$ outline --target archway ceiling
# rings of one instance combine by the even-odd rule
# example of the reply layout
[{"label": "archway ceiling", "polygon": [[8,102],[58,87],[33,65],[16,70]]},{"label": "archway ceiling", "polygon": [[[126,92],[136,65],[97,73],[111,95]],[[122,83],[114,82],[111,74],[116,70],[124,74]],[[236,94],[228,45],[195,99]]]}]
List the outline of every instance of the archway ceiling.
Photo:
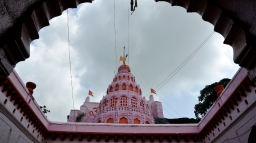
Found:
[{"label": "archway ceiling", "polygon": [[[38,31],[42,28],[49,25],[49,20],[57,16],[61,15],[62,12],[68,8],[76,8],[80,3],[91,2],[93,0],[68,0],[70,1],[62,0],[2,0],[0,3],[0,13],[1,17],[0,30],[0,51],[1,55],[0,68],[0,74],[5,76],[9,75],[12,70],[17,63],[24,60],[29,57],[30,53],[29,51],[31,42],[35,39],[39,39]],[[180,6],[184,8],[189,12],[196,12],[201,15],[203,20],[207,21],[214,25],[214,30],[219,33],[225,38],[224,43],[233,47],[234,55],[234,62],[249,70],[249,75],[252,80],[256,80],[256,69],[255,62],[256,58],[255,54],[256,40],[256,1],[248,0],[171,0],[155,0],[156,2],[161,1],[169,2],[173,6]]]}]

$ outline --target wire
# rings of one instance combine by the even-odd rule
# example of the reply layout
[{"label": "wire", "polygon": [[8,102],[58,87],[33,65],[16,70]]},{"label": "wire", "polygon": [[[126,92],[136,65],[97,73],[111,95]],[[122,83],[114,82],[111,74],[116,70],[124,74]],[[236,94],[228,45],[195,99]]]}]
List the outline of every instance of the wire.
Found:
[{"label": "wire", "polygon": [[114,25],[115,39],[115,51],[116,61],[115,59],[116,63],[116,71],[117,69],[117,58],[116,45],[116,32],[115,19],[115,0],[114,1]]},{"label": "wire", "polygon": [[159,97],[163,100],[161,101],[164,101],[173,111],[181,117],[183,117],[175,110],[173,109],[175,108],[173,108],[163,99],[159,96],[157,97]]},{"label": "wire", "polygon": [[[149,86],[150,88],[151,86],[149,83],[144,77],[134,63],[132,59],[131,60],[132,64],[134,65],[136,69],[140,74]],[[157,97],[160,97],[171,109],[181,117],[183,117],[176,111],[166,102],[159,96]],[[138,78],[139,80],[146,89],[147,89],[143,83],[140,79],[138,76]],[[168,111],[167,112],[170,114]],[[174,117],[172,114],[171,115]],[[135,72],[134,71],[134,73],[135,73]],[[166,110],[166,109],[165,108],[165,110]]]},{"label": "wire", "polygon": [[[156,88],[160,85],[161,85],[157,90],[157,91],[161,89],[169,80],[170,82],[170,78],[171,79],[185,66],[190,60],[203,46],[211,37],[214,33],[214,30],[199,46],[198,48],[191,53],[189,57],[184,60],[180,66],[179,64],[179,67],[174,70],[168,77],[164,79],[164,81],[159,84]],[[166,81],[165,83],[163,82]],[[163,83],[165,84],[162,84]]]},{"label": "wire", "polygon": [[[133,72],[136,78],[137,77],[138,77],[138,79],[143,86],[143,87],[147,89],[147,88],[140,79],[139,76],[136,76],[138,75],[134,72]],[[128,91],[129,91],[129,90],[128,89]]]},{"label": "wire", "polygon": [[[67,28],[68,32],[67,30],[68,36],[68,44],[69,58],[69,62],[70,72],[71,84],[72,94],[73,108],[75,110],[74,103],[73,88],[72,77],[72,73],[71,69],[72,69],[71,60],[71,56],[70,52],[71,54],[70,49],[70,42],[69,27],[69,18],[68,14],[69,16],[68,12],[68,8],[67,11]],[[77,133],[77,128],[76,121],[75,122],[76,131]],[[75,116],[75,112],[74,113],[74,118]]]},{"label": "wire", "polygon": [[139,73],[146,82],[147,83],[150,88],[151,86],[149,83],[144,77],[138,69],[132,60],[131,58],[131,62]]},{"label": "wire", "polygon": [[175,118],[169,111],[163,108],[163,109],[173,117]]},{"label": "wire", "polygon": [[[129,32],[130,34],[129,26],[130,22],[129,21],[129,15],[130,17],[129,12],[129,3],[128,5],[128,55],[129,56],[130,56],[129,49]],[[129,59],[131,58],[128,57],[128,65],[129,63]],[[128,4],[129,2],[129,0],[128,0]]]}]

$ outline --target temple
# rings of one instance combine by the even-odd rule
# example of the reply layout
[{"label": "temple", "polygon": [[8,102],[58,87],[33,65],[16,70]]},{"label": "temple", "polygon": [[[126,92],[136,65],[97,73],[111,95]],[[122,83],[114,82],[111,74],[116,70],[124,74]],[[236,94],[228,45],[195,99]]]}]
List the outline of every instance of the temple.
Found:
[{"label": "temple", "polygon": [[[125,142],[141,142],[145,143],[156,142],[171,142],[175,143],[180,142],[193,143],[197,142],[209,143],[230,142],[235,143],[244,142],[255,143],[256,121],[256,85],[248,77],[246,69],[242,68],[239,69],[225,89],[221,88],[218,92],[218,98],[199,123],[193,124],[154,124],[153,118],[162,116],[161,104],[153,99],[153,95],[148,102],[142,95],[139,85],[137,85],[127,65],[121,65],[112,83],[108,86],[106,94],[99,103],[89,102],[89,96],[79,110],[72,111],[68,122],[55,122],[48,119],[39,107],[33,94],[36,85],[31,82],[24,85],[15,70],[6,78],[0,76],[0,91],[0,142],[7,143],[17,142],[20,143],[61,143],[84,142]],[[77,116],[82,112],[86,113],[86,116]],[[81,117],[80,121],[76,121],[77,117]]]},{"label": "temple", "polygon": [[88,96],[85,101],[83,105],[81,105],[80,110],[71,110],[70,114],[68,117],[68,122],[74,122],[78,121],[90,123],[108,123],[131,124],[154,124],[154,118],[163,118],[163,114],[162,105],[160,101],[154,101],[153,95],[151,95],[148,101],[142,96],[142,92],[140,86],[136,82],[135,78],[132,74],[129,66],[125,64],[125,60],[123,57],[123,64],[118,68],[118,72],[113,79],[112,83],[108,87],[106,93],[103,97],[99,103],[95,102],[90,102],[90,97]]}]

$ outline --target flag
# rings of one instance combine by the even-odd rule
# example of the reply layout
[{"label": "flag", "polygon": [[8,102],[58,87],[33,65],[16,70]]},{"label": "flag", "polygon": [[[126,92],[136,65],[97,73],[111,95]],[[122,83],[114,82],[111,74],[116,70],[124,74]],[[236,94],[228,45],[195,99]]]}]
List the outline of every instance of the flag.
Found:
[{"label": "flag", "polygon": [[155,90],[151,88],[151,90],[150,88],[151,93],[156,94],[156,91]]},{"label": "flag", "polygon": [[126,60],[124,57],[120,56],[120,61],[121,61],[125,62]]},{"label": "flag", "polygon": [[88,95],[89,95],[93,96],[93,92],[89,90]]}]

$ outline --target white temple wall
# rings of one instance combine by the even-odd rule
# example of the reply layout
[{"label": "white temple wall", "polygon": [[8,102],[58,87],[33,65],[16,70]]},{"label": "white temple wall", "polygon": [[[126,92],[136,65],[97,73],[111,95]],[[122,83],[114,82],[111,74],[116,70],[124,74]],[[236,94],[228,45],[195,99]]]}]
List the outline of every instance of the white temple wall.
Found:
[{"label": "white temple wall", "polygon": [[81,120],[84,122],[89,122],[89,123],[93,121],[94,117],[97,113],[98,111],[99,113],[99,103],[95,102],[84,102],[84,103],[80,108],[80,112],[84,112],[86,114],[84,118]]},{"label": "white temple wall", "polygon": [[[75,143],[79,142],[86,143],[134,143],[131,138],[132,137],[127,137],[127,142],[124,142],[122,138],[119,139],[118,142],[115,142],[113,138],[110,138],[108,142],[105,141],[103,137],[100,141],[96,141],[96,139],[94,138],[91,139],[91,141],[87,141],[87,139],[85,138],[81,141],[77,140],[79,139],[75,139],[72,141],[70,141],[69,138],[64,138],[66,139],[62,141],[60,138],[59,138],[53,141],[51,138],[46,138],[44,142],[44,143],[48,142],[46,143]],[[179,140],[181,141],[177,142],[174,139],[170,142],[174,143],[196,143],[191,140],[187,142],[183,141],[185,140]],[[141,138],[137,138],[136,142],[138,143],[142,143]],[[153,143],[148,139],[146,139],[144,143]],[[160,143],[171,143],[169,142],[165,139]],[[157,143],[159,142],[158,138],[155,138],[154,142]],[[200,143],[202,142],[197,142]]]},{"label": "white temple wall", "polygon": [[162,105],[161,102],[157,101],[152,101],[154,102],[148,102],[150,107],[152,107],[150,109],[151,113],[154,118],[164,118],[163,113]]},{"label": "white temple wall", "polygon": [[204,139],[204,143],[239,143],[243,142],[243,143],[247,142],[253,125],[256,124],[256,92],[254,87],[251,93],[247,92],[246,93],[247,97],[242,97],[242,101],[238,101],[238,106],[234,106],[234,110],[231,110],[231,113],[220,123],[218,127],[217,127]]},{"label": "white temple wall", "polygon": [[[6,92],[4,93],[0,92],[0,143],[29,143],[38,142],[42,141],[42,137],[40,135],[37,131],[20,112],[20,111],[16,109],[16,106],[13,106],[13,103],[11,103],[10,98],[5,96]],[[1,91],[2,87],[0,87]]]}]

